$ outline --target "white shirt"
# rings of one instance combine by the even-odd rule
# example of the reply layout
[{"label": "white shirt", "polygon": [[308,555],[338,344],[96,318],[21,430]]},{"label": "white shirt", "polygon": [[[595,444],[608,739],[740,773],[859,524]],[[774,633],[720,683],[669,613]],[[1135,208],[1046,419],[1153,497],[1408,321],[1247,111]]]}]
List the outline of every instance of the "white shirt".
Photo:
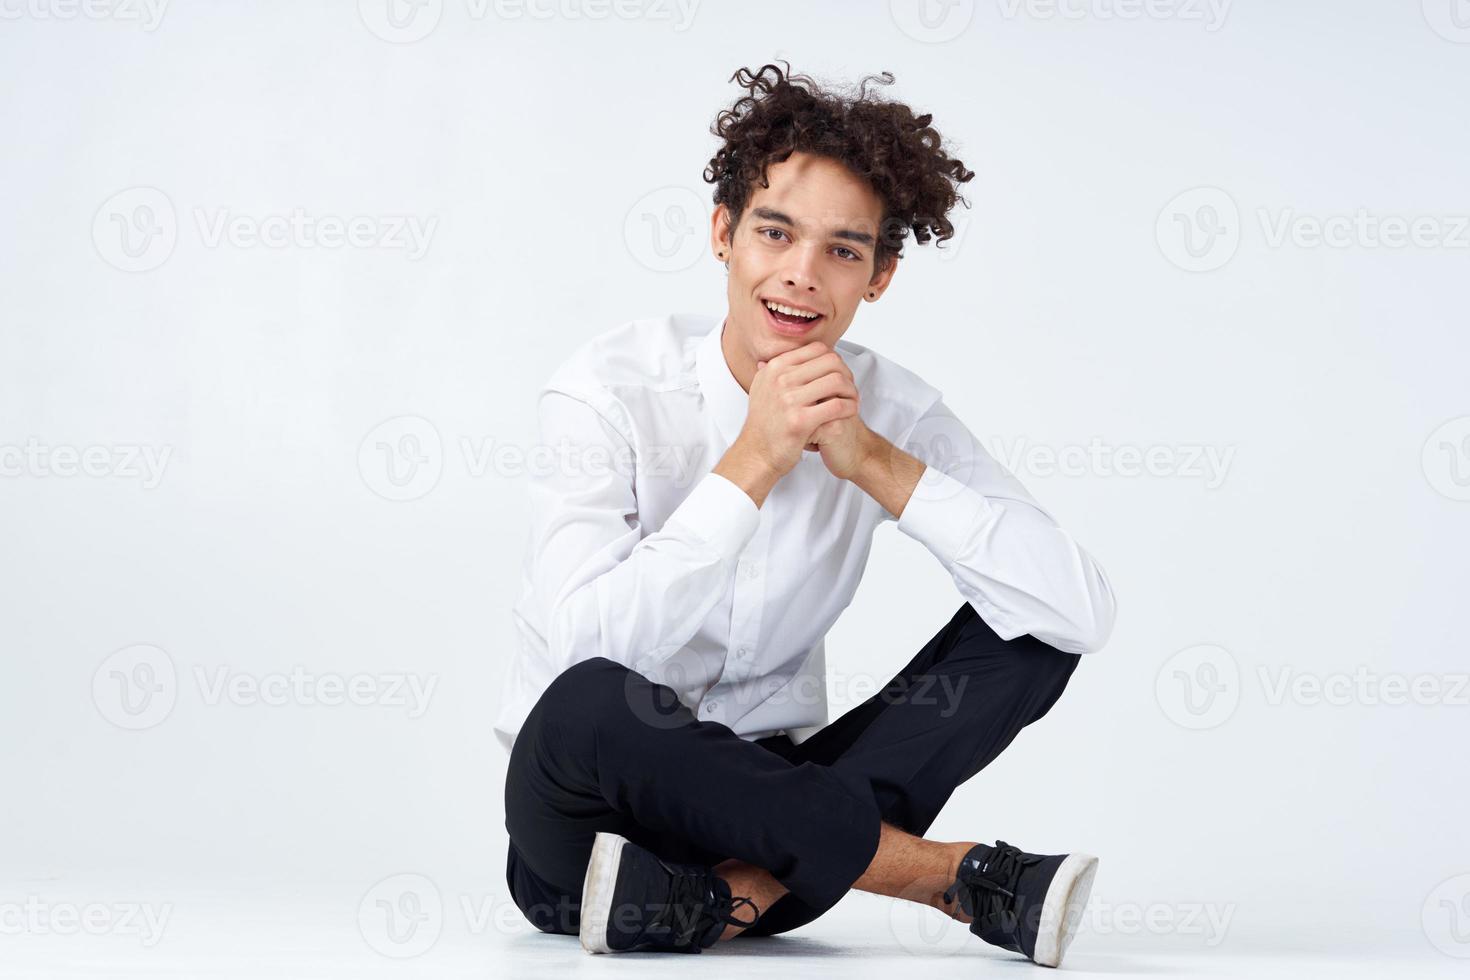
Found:
[{"label": "white shirt", "polygon": [[[824,636],[857,591],[876,526],[895,517],[855,484],[831,475],[817,452],[806,452],[758,507],[743,488],[711,471],[744,427],[749,396],[732,375],[721,348],[722,316],[678,315],[628,322],[586,341],[556,370],[537,395],[541,440],[557,460],[533,475],[521,590],[512,612],[519,640],[493,727],[507,752],[531,707],[556,675],[578,661],[603,656],[671,687],[700,720],[718,721],[749,741],[783,731],[798,743],[827,723]],[[864,424],[927,465],[896,526],[924,545],[951,575],[960,594],[1003,640],[1028,634],[1069,653],[1101,649],[1115,621],[1115,595],[1102,569],[978,442],[943,402],[940,391],[871,349],[840,339],[835,348],[855,375]]]}]

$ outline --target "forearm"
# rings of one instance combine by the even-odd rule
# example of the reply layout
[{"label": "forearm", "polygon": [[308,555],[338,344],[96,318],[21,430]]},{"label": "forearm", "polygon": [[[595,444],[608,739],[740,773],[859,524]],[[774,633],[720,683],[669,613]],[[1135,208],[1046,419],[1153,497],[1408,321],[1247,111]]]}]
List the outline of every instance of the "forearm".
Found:
[{"label": "forearm", "polygon": [[852,482],[873,498],[897,519],[901,517],[926,468],[926,464],[865,427],[861,439],[864,446],[856,471],[850,478]]},{"label": "forearm", "polygon": [[737,439],[711,471],[724,477],[743,489],[758,507],[762,506],[766,497],[781,478],[781,474],[757,453],[749,448],[741,439]]}]

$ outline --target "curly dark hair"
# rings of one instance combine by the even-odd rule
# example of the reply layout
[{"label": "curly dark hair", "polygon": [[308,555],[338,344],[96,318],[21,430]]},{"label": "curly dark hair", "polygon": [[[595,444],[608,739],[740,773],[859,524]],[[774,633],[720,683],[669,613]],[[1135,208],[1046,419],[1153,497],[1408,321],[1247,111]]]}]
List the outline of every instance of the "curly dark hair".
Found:
[{"label": "curly dark hair", "polygon": [[864,77],[853,95],[826,90],[806,75],[791,75],[789,61],[785,71],[771,63],[754,72],[742,67],[729,78],[747,91],[731,107],[720,112],[710,130],[724,141],[704,171],[704,180],[715,185],[713,200],[730,208],[734,230],[751,196],[753,181],[769,188],[766,168],[798,151],[831,158],[868,181],[883,204],[884,212],[874,254],[874,273],[885,269],[889,261],[898,258],[910,230],[919,244],[949,240],[955,231],[947,216],[957,202],[969,203],[958,194],[958,185],[973,178],[975,174],[946,152],[929,113],[917,114],[906,104],[870,97],[868,83],[893,84],[894,76],[888,72]]}]

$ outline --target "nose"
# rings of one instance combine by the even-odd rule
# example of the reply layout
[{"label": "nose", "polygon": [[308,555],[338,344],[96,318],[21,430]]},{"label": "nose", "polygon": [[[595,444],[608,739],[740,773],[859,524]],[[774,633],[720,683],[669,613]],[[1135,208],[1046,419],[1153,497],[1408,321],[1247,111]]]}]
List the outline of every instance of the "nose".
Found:
[{"label": "nose", "polygon": [[789,288],[815,294],[821,289],[817,269],[817,265],[821,257],[819,248],[811,244],[803,243],[787,251],[781,277],[784,285]]}]

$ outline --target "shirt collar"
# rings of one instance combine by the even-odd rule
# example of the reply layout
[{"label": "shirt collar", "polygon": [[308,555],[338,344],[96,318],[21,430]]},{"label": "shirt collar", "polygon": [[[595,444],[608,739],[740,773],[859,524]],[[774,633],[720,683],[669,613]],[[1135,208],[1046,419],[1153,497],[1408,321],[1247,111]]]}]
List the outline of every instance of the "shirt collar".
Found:
[{"label": "shirt collar", "polygon": [[699,343],[696,358],[697,380],[719,430],[727,444],[733,444],[743,427],[748,413],[749,396],[734,377],[723,353],[721,341],[724,324],[723,316]]}]

